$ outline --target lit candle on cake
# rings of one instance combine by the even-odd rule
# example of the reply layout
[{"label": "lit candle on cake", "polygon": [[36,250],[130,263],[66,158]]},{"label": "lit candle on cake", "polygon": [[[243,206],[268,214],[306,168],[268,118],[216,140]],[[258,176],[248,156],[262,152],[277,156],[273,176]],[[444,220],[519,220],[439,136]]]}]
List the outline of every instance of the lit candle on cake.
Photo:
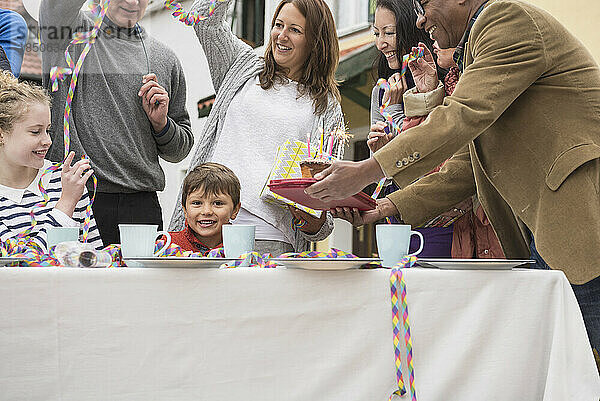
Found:
[{"label": "lit candle on cake", "polygon": [[330,133],[330,138],[329,140],[328,153],[331,157],[332,156],[333,150],[334,136],[334,132]]},{"label": "lit candle on cake", "polygon": [[323,153],[323,149],[324,135],[324,130],[322,130],[320,138],[319,152],[319,156],[322,157]]}]

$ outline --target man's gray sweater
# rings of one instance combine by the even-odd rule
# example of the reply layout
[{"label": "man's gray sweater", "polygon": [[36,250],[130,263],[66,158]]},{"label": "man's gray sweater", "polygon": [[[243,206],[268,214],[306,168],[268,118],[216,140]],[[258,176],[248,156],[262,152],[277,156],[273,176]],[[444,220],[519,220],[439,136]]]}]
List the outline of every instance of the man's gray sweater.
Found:
[{"label": "man's gray sweater", "polygon": [[[186,107],[186,83],[182,68],[174,52],[165,45],[149,36],[143,28],[135,29],[120,28],[105,17],[97,38],[85,60],[78,78],[70,121],[70,148],[80,156],[84,153],[90,157],[98,182],[98,192],[129,193],[139,191],[159,191],[165,188],[165,176],[159,164],[158,156],[170,162],[179,162],[187,156],[193,144],[193,136]],[[43,0],[40,11],[40,25],[42,41],[43,83],[50,90],[49,71],[53,66],[66,67],[64,52],[71,39],[70,31],[92,31],[93,21],[90,13],[80,11],[85,0]],[[162,132],[155,132],[143,108],[138,93],[142,85],[142,77],[149,72],[143,44],[147,50],[149,70],[157,75],[157,81],[168,93],[170,99],[167,125]],[[53,144],[48,156],[51,160],[60,161],[64,158],[63,130],[63,117],[68,89],[71,80],[68,75],[53,95],[52,114]],[[75,64],[85,45],[71,45],[70,54]]]}]

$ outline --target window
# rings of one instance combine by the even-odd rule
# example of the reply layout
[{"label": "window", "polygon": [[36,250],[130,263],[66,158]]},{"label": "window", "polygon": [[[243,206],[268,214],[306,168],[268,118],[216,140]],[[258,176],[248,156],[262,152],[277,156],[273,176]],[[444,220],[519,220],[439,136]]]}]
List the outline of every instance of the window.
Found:
[{"label": "window", "polygon": [[363,29],[369,27],[369,22],[370,0],[326,0],[326,1],[333,13],[339,36],[343,36]]},{"label": "window", "polygon": [[369,13],[368,17],[368,21],[369,23],[373,23],[374,22],[374,18],[376,7],[376,0],[369,0],[369,9],[368,13]]},{"label": "window", "polygon": [[265,0],[235,0],[232,21],[232,29],[235,34],[254,48],[264,45]]},{"label": "window", "polygon": [[215,95],[212,95],[201,99],[197,102],[198,114],[198,118],[203,118],[208,116],[209,115],[215,100]]}]

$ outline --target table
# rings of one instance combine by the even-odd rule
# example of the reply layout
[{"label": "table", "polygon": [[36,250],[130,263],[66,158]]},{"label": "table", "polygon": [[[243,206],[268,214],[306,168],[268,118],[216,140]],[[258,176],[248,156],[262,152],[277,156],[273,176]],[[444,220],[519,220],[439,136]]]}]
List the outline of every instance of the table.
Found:
[{"label": "table", "polygon": [[[126,269],[0,268],[0,400],[127,400],[223,400],[298,401],[303,400],[385,401],[395,388],[395,376],[388,270],[316,271],[277,269]],[[413,345],[417,398],[422,401],[512,400],[525,401],[599,400],[600,382],[577,304],[568,282],[561,272],[532,270],[496,271],[449,271],[416,268],[405,270]]]}]

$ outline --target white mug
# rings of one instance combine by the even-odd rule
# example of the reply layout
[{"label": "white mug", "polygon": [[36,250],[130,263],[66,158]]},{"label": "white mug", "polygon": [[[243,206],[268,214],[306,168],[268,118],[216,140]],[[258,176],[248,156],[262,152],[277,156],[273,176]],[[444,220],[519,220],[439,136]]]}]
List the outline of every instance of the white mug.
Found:
[{"label": "white mug", "polygon": [[49,227],[47,230],[47,248],[50,249],[51,247],[63,242],[79,241],[79,227]]},{"label": "white mug", "polygon": [[[254,251],[255,239],[255,225],[227,224],[222,226],[223,245],[224,249],[225,257],[230,258],[238,258],[243,254]],[[239,266],[247,266],[246,261]]]},{"label": "white mug", "polygon": [[[412,231],[410,225],[394,224],[380,224],[376,226],[376,238],[379,256],[383,261],[383,266],[388,267],[393,267],[398,263],[406,256],[413,256],[417,255],[423,250],[424,240],[422,234],[416,231]],[[408,254],[410,243],[410,236],[415,235],[420,236],[420,246],[418,250],[412,254]]]},{"label": "white mug", "polygon": [[[119,228],[121,240],[121,250],[123,258],[134,257],[147,257],[156,256],[165,250],[171,243],[171,235],[166,231],[158,231],[158,225],[134,224],[119,224]],[[167,237],[165,244],[160,250],[154,253],[156,238],[163,235]]]}]

